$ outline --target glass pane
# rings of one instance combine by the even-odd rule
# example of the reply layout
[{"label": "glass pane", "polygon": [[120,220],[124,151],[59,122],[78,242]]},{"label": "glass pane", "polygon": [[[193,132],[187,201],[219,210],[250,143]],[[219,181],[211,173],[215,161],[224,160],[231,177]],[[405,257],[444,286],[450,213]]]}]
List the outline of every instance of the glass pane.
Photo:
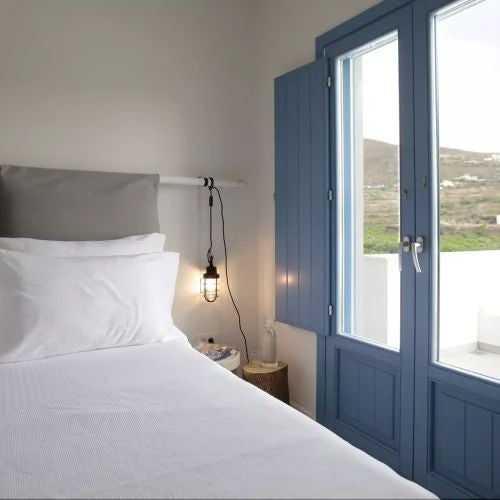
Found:
[{"label": "glass pane", "polygon": [[440,244],[439,267],[439,300],[437,360],[455,367],[489,377],[500,378],[500,135],[498,125],[500,114],[500,32],[499,28],[500,4],[499,0],[486,0],[481,2],[461,2],[436,13],[434,17],[436,137],[436,162],[438,178],[439,223],[436,228]]},{"label": "glass pane", "polygon": [[399,183],[399,122],[398,47],[397,32],[384,37],[339,57],[336,62],[337,70],[336,94],[338,115],[337,132],[338,240],[338,328],[341,334],[350,335],[395,349],[400,349],[400,276],[398,260],[398,250],[400,238]]}]

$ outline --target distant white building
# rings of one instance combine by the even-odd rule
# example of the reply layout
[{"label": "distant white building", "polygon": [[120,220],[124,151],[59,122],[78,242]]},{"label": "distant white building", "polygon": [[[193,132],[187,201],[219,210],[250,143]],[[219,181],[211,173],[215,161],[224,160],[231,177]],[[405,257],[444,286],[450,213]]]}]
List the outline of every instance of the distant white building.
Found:
[{"label": "distant white building", "polygon": [[468,174],[463,174],[465,175],[456,178],[456,180],[461,180],[471,182],[476,182],[479,180],[477,176],[472,175]]},{"label": "distant white building", "polygon": [[444,188],[451,187],[455,187],[455,183],[452,181],[448,180],[444,180],[440,183],[440,187]]}]

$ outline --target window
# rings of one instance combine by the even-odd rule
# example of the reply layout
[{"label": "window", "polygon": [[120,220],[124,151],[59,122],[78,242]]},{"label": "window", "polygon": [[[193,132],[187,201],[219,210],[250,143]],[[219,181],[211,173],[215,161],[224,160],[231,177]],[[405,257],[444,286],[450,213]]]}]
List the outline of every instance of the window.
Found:
[{"label": "window", "polygon": [[498,123],[500,116],[500,101],[497,96],[500,85],[500,31],[497,26],[500,15],[500,1],[486,0],[481,2],[459,2],[439,11],[433,16],[434,57],[435,167],[438,206],[435,231],[439,238],[439,294],[437,359],[443,363],[490,377],[500,378],[500,137]]},{"label": "window", "polygon": [[338,262],[339,332],[350,335],[395,349],[400,347],[400,278],[398,255],[400,237],[399,174],[399,109],[398,34],[394,32],[343,55],[336,59],[337,77],[336,87],[338,159],[337,185],[339,189],[338,212],[337,216],[339,249]]}]

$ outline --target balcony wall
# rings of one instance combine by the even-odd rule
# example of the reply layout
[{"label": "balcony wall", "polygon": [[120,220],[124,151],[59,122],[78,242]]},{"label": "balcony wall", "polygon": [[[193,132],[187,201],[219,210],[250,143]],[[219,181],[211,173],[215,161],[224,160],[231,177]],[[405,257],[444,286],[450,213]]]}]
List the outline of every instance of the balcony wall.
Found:
[{"label": "balcony wall", "polygon": [[[500,251],[476,251],[474,252],[447,252],[441,254],[440,304],[441,316],[440,332],[441,338],[440,344],[442,349],[472,348],[480,342],[482,347],[492,346],[500,351]],[[362,258],[363,278],[359,287],[358,303],[361,307],[358,314],[359,322],[358,332],[371,340],[397,347],[399,339],[399,276],[397,255],[385,254],[383,255],[367,255]]]}]

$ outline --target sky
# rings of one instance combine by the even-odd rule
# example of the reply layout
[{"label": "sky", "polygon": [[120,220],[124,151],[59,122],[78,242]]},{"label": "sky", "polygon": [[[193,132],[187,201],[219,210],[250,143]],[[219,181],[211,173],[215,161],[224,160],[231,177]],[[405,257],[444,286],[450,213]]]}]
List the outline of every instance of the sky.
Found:
[{"label": "sky", "polygon": [[[436,47],[439,137],[440,146],[480,152],[500,152],[500,0],[483,0],[447,16],[438,17],[436,23]],[[396,40],[361,56],[363,60],[363,117],[364,137],[397,144],[399,140],[398,95],[398,50]]]}]

